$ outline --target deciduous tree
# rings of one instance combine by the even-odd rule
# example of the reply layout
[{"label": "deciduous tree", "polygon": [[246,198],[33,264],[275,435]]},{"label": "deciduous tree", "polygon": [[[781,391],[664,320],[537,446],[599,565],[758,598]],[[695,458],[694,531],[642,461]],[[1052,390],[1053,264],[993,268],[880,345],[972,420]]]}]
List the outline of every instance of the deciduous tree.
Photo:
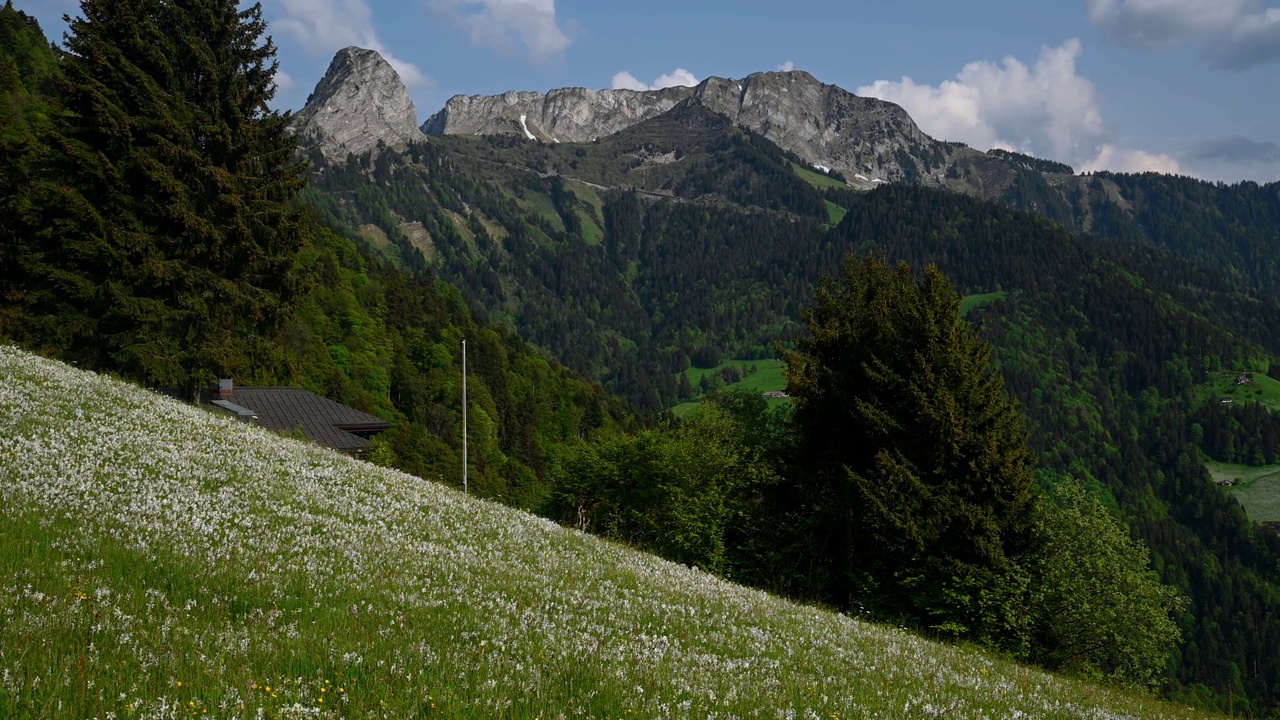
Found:
[{"label": "deciduous tree", "polygon": [[1125,526],[1098,501],[1088,495],[1074,482],[1066,479],[1055,485],[1041,502],[1046,540],[1038,567],[1033,606],[1036,616],[1033,660],[1048,668],[1086,674],[1100,674],[1138,685],[1153,684],[1160,676],[1171,653],[1181,637],[1172,615],[1185,607],[1185,603],[1174,588],[1163,585],[1149,566],[1148,548],[1131,538]]}]

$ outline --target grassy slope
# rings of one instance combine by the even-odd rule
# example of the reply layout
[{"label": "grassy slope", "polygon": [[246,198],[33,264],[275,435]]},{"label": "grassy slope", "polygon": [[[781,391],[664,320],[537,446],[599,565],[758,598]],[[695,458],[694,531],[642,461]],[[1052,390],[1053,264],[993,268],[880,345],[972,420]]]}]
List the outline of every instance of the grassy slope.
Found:
[{"label": "grassy slope", "polygon": [[849,211],[845,208],[837,205],[829,200],[825,200],[826,205],[831,226],[838,225],[844,218]]},{"label": "grassy slope", "polygon": [[789,162],[794,173],[802,179],[814,186],[820,189],[831,188],[849,188],[848,184],[837,179],[815,171],[792,162]]},{"label": "grassy slope", "polygon": [[553,228],[562,231],[564,230],[564,222],[560,217],[550,197],[543,193],[529,192],[524,199],[518,200],[521,206],[539,215],[549,222]]},{"label": "grassy slope", "polygon": [[383,470],[118,383],[0,346],[0,538],[0,717],[699,717],[1036,717],[1197,717],[1196,713],[1136,695],[1056,678],[961,648],[929,644],[902,632],[767,596],[400,473]]},{"label": "grassy slope", "polygon": [[1230,464],[1210,461],[1205,464],[1214,480],[1230,480],[1236,483],[1229,491],[1236,497],[1252,521],[1261,523],[1280,522],[1280,465],[1257,467]]},{"label": "grassy slope", "polygon": [[1200,397],[1201,401],[1207,400],[1212,393],[1222,398],[1231,398],[1237,403],[1258,401],[1272,410],[1280,412],[1280,382],[1262,373],[1252,373],[1253,383],[1240,386],[1236,385],[1237,372],[1217,372],[1212,374],[1210,382],[1201,388]]},{"label": "grassy slope", "polygon": [[997,291],[995,292],[969,295],[964,297],[961,302],[960,309],[961,315],[966,316],[973,310],[991,302],[1007,299],[1008,291]]},{"label": "grassy slope", "polygon": [[[785,378],[783,374],[783,363],[775,360],[728,360],[716,368],[708,369],[690,368],[685,371],[692,385],[696,388],[704,375],[711,374],[728,365],[748,366],[755,364],[759,367],[759,372],[748,376],[737,383],[726,386],[727,389],[741,387],[761,392],[785,390]],[[970,295],[961,300],[960,313],[967,316],[973,310],[991,302],[1007,298],[1008,291],[998,291],[989,293]],[[697,405],[699,401],[695,400],[677,404],[670,409],[678,417],[686,417]],[[788,402],[784,399],[770,399],[770,406]],[[793,165],[797,172],[803,169]]]},{"label": "grassy slope", "polygon": [[[780,391],[785,389],[784,363],[778,360],[727,360],[715,368],[705,369],[692,367],[685,370],[691,384],[696,389],[704,376],[713,374],[722,368],[732,365],[743,366],[744,370],[755,364],[757,372],[746,376],[743,380],[725,386],[725,389],[745,388],[759,392]],[[678,417],[684,417],[698,405],[698,400],[680,403],[670,409]],[[786,399],[769,399],[770,406],[786,403]]]}]

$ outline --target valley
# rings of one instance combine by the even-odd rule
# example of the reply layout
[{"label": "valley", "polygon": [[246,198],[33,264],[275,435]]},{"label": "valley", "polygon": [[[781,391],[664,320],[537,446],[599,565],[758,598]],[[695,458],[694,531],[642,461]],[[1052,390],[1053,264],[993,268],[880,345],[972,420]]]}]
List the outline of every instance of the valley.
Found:
[{"label": "valley", "polygon": [[[190,4],[84,1],[101,12],[69,24],[63,50],[11,2],[0,8],[0,362],[0,695],[0,716],[45,717],[50,706],[84,717],[643,716],[1272,717],[1280,705],[1280,182],[1210,182],[1173,174],[1115,172],[931,137],[901,105],[851,92],[792,66],[665,87],[526,90],[451,97],[423,122],[410,85],[425,81],[386,49],[342,48],[298,113],[272,110],[279,77],[262,7],[210,0]],[[240,387],[298,387],[376,417],[380,428],[359,462],[183,405],[229,377]]]},{"label": "valley", "polygon": [[[833,273],[846,253],[870,253],[917,268],[935,262],[965,298],[958,310],[981,323],[1007,387],[1025,409],[1042,483],[1077,482],[1120,511],[1152,550],[1163,578],[1190,597],[1178,683],[1190,689],[1217,673],[1225,642],[1260,663],[1280,626],[1222,638],[1209,628],[1229,613],[1266,614],[1277,544],[1191,456],[1217,460],[1211,442],[1197,443],[1190,418],[1204,406],[1207,389],[1247,371],[1262,379],[1240,401],[1266,400],[1270,383],[1264,373],[1279,350],[1280,306],[1267,290],[1275,260],[1257,260],[1274,239],[1262,218],[1280,218],[1280,197],[1247,184],[1207,190],[1248,204],[1250,233],[1225,234],[1216,215],[1222,204],[1202,197],[1203,186],[1182,178],[1070,174],[1070,168],[1014,154],[953,153],[941,189],[904,183],[851,186],[809,168],[834,164],[799,155],[692,102],[587,143],[529,141],[498,129],[491,136],[429,136],[426,143],[373,157],[367,168],[332,166],[319,178],[323,193],[362,188],[359,176],[407,190],[421,176],[423,191],[380,194],[334,214],[335,222],[354,222],[377,213],[408,219],[451,204],[470,228],[491,222],[506,229],[501,243],[445,249],[433,268],[459,285],[473,307],[505,322],[571,367],[601,381],[650,415],[671,408],[676,416],[694,417],[688,395],[708,372],[690,368],[693,356],[769,357],[774,342],[792,342],[823,275]],[[1259,563],[1232,561],[1244,594],[1224,595],[1203,570],[1210,556],[1224,558],[1227,545],[1257,547]],[[1174,229],[1145,203],[1185,192],[1187,224]],[[1254,692],[1270,697],[1267,670],[1252,677]],[[532,250],[540,275],[513,260]],[[533,222],[502,208],[535,206]],[[454,232],[442,225],[433,235],[442,249]],[[734,387],[761,393],[750,375]],[[1204,228],[1195,245],[1184,227]]]}]

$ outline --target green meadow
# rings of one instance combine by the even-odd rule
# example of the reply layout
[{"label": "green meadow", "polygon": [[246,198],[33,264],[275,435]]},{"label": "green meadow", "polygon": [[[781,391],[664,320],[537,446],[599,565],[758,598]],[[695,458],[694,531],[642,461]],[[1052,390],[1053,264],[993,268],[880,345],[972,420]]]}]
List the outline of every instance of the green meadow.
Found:
[{"label": "green meadow", "polygon": [[966,296],[961,300],[960,309],[961,316],[968,316],[972,311],[992,302],[1006,299],[1008,296],[1008,291],[996,291],[992,292],[979,294],[973,294]]},{"label": "green meadow", "polygon": [[[704,376],[713,375],[727,366],[738,366],[748,373],[742,380],[725,385],[723,390],[745,389],[761,393],[775,391],[782,391],[786,389],[785,363],[777,359],[745,360],[728,360],[713,368],[687,368],[685,373],[693,387],[697,389]],[[672,412],[678,417],[686,417],[698,404],[698,399],[681,403],[672,408]],[[772,398],[767,401],[772,407],[790,402],[784,398]],[[753,374],[748,370],[753,366],[757,368]]]},{"label": "green meadow", "polygon": [[160,396],[149,391],[0,346],[0,609],[0,718],[67,718],[1195,718],[1203,715],[1132,692],[1045,674],[966,647],[935,644],[894,628],[783,600],[466,495],[432,481],[377,467]]},{"label": "green meadow", "polygon": [[1238,386],[1237,380],[1241,373],[1230,371],[1212,372],[1209,382],[1200,389],[1200,397],[1202,402],[1214,395],[1221,399],[1230,398],[1236,403],[1260,402],[1272,410],[1280,411],[1280,381],[1259,372],[1246,373],[1251,377],[1252,382]]},{"label": "green meadow", "polygon": [[1242,505],[1250,520],[1260,523],[1280,522],[1280,465],[1256,467],[1223,463],[1210,461],[1205,463],[1214,481],[1229,481],[1234,484],[1227,489]]}]

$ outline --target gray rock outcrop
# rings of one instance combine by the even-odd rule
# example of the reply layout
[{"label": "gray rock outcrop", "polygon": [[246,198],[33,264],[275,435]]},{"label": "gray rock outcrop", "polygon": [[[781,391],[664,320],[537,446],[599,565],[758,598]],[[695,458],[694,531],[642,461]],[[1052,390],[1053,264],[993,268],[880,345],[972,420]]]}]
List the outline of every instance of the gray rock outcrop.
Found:
[{"label": "gray rock outcrop", "polygon": [[618,90],[592,90],[584,88],[566,88],[547,92],[509,92],[495,96],[455,96],[448,101],[445,108],[430,117],[422,127],[424,133],[437,135],[452,134],[488,135],[503,134],[530,137],[547,142],[585,142],[612,134],[667,112],[680,102],[692,96],[694,88],[674,87],[652,91]]},{"label": "gray rock outcrop", "polygon": [[678,87],[652,91],[567,89],[539,92],[509,92],[496,96],[455,96],[421,127],[428,134],[502,134],[528,137],[546,142],[584,142],[603,137],[665,113],[681,102],[697,103],[730,118],[736,124],[761,134],[811,164],[841,171],[852,184],[868,186],[899,179],[938,185],[957,148],[924,135],[901,106],[880,100],[860,97],[833,85],[822,83],[804,71],[756,73],[740,80],[711,77],[695,87]]},{"label": "gray rock outcrop", "polygon": [[710,77],[696,88],[694,100],[715,112],[727,116],[737,124],[763,136],[814,165],[838,170],[856,185],[903,180],[940,182],[935,173],[945,167],[949,148],[921,131],[903,107],[877,99],[857,96],[837,86],[822,83],[805,71],[755,73],[740,81]]},{"label": "gray rock outcrop", "polygon": [[350,152],[358,155],[376,147],[380,140],[392,148],[425,138],[419,129],[416,110],[405,86],[394,68],[376,51],[349,46],[336,54],[323,78],[312,93],[303,109],[294,116],[291,128],[299,137],[303,147],[317,147],[329,162],[342,162]]}]

